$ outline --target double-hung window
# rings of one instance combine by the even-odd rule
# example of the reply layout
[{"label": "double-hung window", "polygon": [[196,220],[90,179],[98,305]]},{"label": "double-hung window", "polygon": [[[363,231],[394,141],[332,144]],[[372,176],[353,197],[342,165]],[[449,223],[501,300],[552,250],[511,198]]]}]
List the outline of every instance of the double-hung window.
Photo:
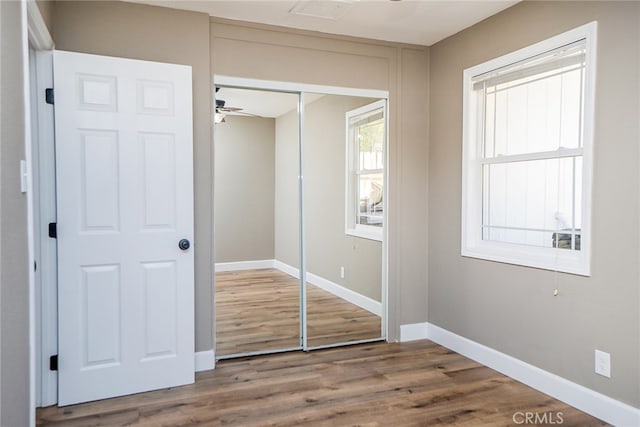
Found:
[{"label": "double-hung window", "polygon": [[591,170],[593,103],[595,75],[595,38],[596,24],[592,23],[516,52],[465,70],[464,79],[462,256],[466,256],[585,275],[589,275]]},{"label": "double-hung window", "polygon": [[384,200],[384,172],[386,131],[385,100],[381,100],[346,113],[346,228],[346,233],[355,236],[376,240],[382,240]]}]

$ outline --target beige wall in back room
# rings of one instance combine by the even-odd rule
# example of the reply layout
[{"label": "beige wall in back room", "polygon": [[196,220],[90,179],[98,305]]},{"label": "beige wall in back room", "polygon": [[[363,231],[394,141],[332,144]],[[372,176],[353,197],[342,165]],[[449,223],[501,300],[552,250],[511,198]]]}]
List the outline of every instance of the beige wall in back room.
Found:
[{"label": "beige wall in back room", "polygon": [[215,125],[214,131],[216,138],[214,171],[215,177],[214,216],[215,220],[214,239],[216,263],[274,259],[274,230],[275,226],[274,213],[275,187],[275,118],[244,117],[227,115],[225,123]]},{"label": "beige wall in back room", "polygon": [[[638,170],[639,155],[640,79],[640,2],[523,2],[431,47],[430,86],[431,90],[429,191],[430,195],[429,223],[430,227],[429,322],[634,406],[640,407],[640,357],[639,196],[640,186]],[[593,186],[592,277],[584,277],[460,257],[462,113],[462,74],[464,69],[550,37],[594,20],[598,20],[598,37]],[[612,377],[608,379],[594,373],[594,349],[611,353]],[[558,298],[552,295],[556,286],[560,292]]]},{"label": "beige wall in back room", "polygon": [[212,173],[211,130],[212,90],[210,74],[209,17],[203,14],[122,2],[100,1],[57,1],[53,11],[53,36],[57,49],[86,53],[188,65],[192,67],[193,85],[194,155],[195,275],[196,351],[210,350],[213,346],[212,287],[213,256],[212,251]]}]

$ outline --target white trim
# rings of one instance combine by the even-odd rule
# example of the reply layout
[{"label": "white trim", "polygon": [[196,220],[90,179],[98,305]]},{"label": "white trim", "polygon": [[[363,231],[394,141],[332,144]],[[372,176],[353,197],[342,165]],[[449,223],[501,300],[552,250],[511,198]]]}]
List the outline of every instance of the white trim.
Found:
[{"label": "white trim", "polygon": [[512,154],[502,155],[495,157],[488,157],[480,159],[479,161],[481,165],[501,164],[506,163],[512,163],[524,161],[530,161],[550,159],[557,159],[571,157],[583,156],[583,148],[560,148],[556,150],[541,152],[534,152],[519,154]]},{"label": "white trim", "polygon": [[636,408],[532,365],[456,334],[432,324],[426,322],[412,325],[402,325],[401,329],[417,331],[422,335],[426,330],[426,338],[434,342],[512,378],[580,410],[611,424],[619,426],[640,426],[640,409]]},{"label": "white trim", "polygon": [[41,388],[38,392],[40,405],[46,407],[57,403],[57,371],[49,371],[49,356],[57,354],[57,248],[55,239],[49,238],[46,225],[51,222],[56,222],[55,163],[54,134],[53,136],[54,120],[53,106],[44,102],[44,88],[53,87],[53,51],[36,51],[37,92],[41,95],[37,104],[38,134],[37,138],[38,148],[38,164],[32,166],[38,169],[38,188],[39,194],[33,196],[39,198],[40,235],[34,237],[40,240],[40,251],[36,254],[40,276],[39,291],[37,304],[40,308],[39,326],[36,331],[36,338],[40,344],[40,352],[37,356],[37,362],[40,367],[40,380]]},{"label": "white trim", "polygon": [[345,227],[345,234],[351,236],[364,239],[382,242],[383,238],[384,222],[382,227],[379,227],[367,225],[356,224],[354,228]]},{"label": "white trim", "polygon": [[[382,303],[374,300],[364,295],[358,293],[343,286],[312,273],[307,273],[306,278],[307,282],[320,288],[375,315],[382,317],[383,312]],[[274,268],[297,279],[300,279],[299,269],[276,259],[272,260],[251,261],[228,263],[216,263],[216,271],[236,271],[247,270],[257,268]],[[225,269],[218,269],[219,264]]]},{"label": "white trim", "polygon": [[36,326],[35,272],[33,268],[35,256],[34,197],[32,189],[32,122],[31,91],[32,75],[30,71],[31,51],[29,46],[28,23],[28,15],[26,2],[22,1],[20,5],[20,26],[21,32],[19,41],[22,52],[22,93],[24,102],[22,114],[24,121],[24,168],[21,161],[21,170],[26,176],[21,176],[21,180],[26,184],[21,190],[26,193],[27,217],[27,255],[28,287],[27,291],[28,301],[28,323],[27,327],[29,348],[28,359],[29,382],[28,386],[29,402],[29,426],[35,426],[36,394],[36,386],[37,382],[36,373]]},{"label": "white trim", "polygon": [[304,92],[299,92],[298,96],[298,197],[299,219],[298,223],[299,237],[299,273],[297,277],[300,282],[299,309],[300,316],[299,329],[299,335],[301,338],[301,345],[304,351],[308,351],[308,314],[306,276],[306,226],[305,204],[304,175],[305,171],[304,166],[305,135],[304,128],[305,118],[306,96]]},{"label": "white trim", "polygon": [[299,279],[300,278],[299,269],[295,267],[289,265],[278,260],[273,260],[273,268],[277,269],[297,279]]},{"label": "white trim", "polygon": [[[47,183],[56,183],[52,167],[54,160],[46,156],[47,146],[53,147],[53,131],[53,108],[44,103],[38,94],[44,93],[44,87],[52,87],[52,58],[51,53],[54,43],[37,4],[34,0],[29,0],[25,2],[27,36],[29,42],[35,51],[35,64],[29,62],[30,67],[35,65],[36,75],[35,88],[29,83],[29,91],[34,90],[37,102],[35,106],[36,117],[34,117],[37,134],[31,136],[27,144],[33,146],[34,153],[29,154],[28,175],[30,196],[34,210],[29,221],[31,229],[29,239],[33,247],[29,263],[37,262],[38,276],[34,275],[33,284],[30,283],[30,315],[31,345],[30,356],[32,368],[32,385],[31,390],[34,418],[36,406],[49,406],[57,403],[57,373],[48,369],[48,357],[57,352],[57,296],[55,292],[56,285],[56,254],[55,243],[43,241],[44,219],[49,217],[49,213],[53,209],[55,219],[55,193],[49,194]],[[38,228],[33,222],[33,218],[40,220]],[[36,184],[32,179],[39,179]],[[51,262],[53,258],[53,269]]]},{"label": "white trim", "polygon": [[49,31],[43,18],[39,8],[35,0],[27,0],[26,4],[27,6],[28,33],[29,39],[35,50],[52,50],[54,47],[54,43]]},{"label": "white trim", "polygon": [[208,350],[206,351],[195,352],[194,357],[194,362],[195,372],[200,372],[215,369],[215,357],[214,350]]},{"label": "white trim", "polygon": [[236,77],[221,75],[214,75],[214,84],[229,87],[246,88],[268,90],[286,92],[299,93],[303,92],[334,95],[340,95],[360,97],[381,98],[388,98],[389,92],[385,90],[371,89],[364,89],[336,86],[331,86],[301,83],[277,81]]},{"label": "white trim", "polygon": [[[589,276],[590,272],[591,201],[592,189],[593,138],[596,66],[596,48],[597,22],[592,22],[519,50],[463,70],[463,144],[462,167],[461,252],[462,256]],[[481,165],[477,151],[481,148],[476,136],[477,120],[472,79],[476,76],[495,70],[575,42],[581,40],[586,40],[586,60],[583,123],[583,146],[582,150],[583,172],[582,205],[581,250],[577,251],[529,246],[482,240],[480,231],[482,214]],[[532,155],[510,156],[504,159],[482,159],[486,163],[532,158]],[[568,155],[570,151],[558,150],[558,157]],[[578,149],[571,152],[576,155]],[[550,153],[543,153],[546,158]]]},{"label": "white trim", "polygon": [[307,282],[320,288],[334,295],[359,307],[366,310],[375,315],[382,317],[382,305],[381,303],[361,294],[312,273],[307,273]]},{"label": "white trim", "polygon": [[[383,312],[382,303],[335,283],[313,273],[306,272],[306,281],[310,284],[314,285],[336,296],[361,308],[366,310],[375,315],[382,317]],[[300,277],[298,269],[278,260],[274,260],[273,267],[298,279]]]},{"label": "white trim", "polygon": [[274,268],[274,260],[257,260],[255,261],[243,261],[235,262],[215,263],[215,272],[237,271],[259,269]]},{"label": "white trim", "polygon": [[414,324],[410,324],[400,325],[400,342],[406,342],[425,339],[428,339],[427,323],[418,323]]},{"label": "white trim", "polygon": [[[390,102],[388,96],[385,100],[385,141],[384,162],[385,172],[383,176],[383,223],[385,226],[383,228],[382,254],[382,293],[381,297],[382,301],[382,312],[381,333],[387,342],[389,342],[389,296],[388,275],[389,269],[388,265],[389,259],[389,253],[390,205],[390,174],[390,133]],[[396,325],[394,320],[394,326]]]}]

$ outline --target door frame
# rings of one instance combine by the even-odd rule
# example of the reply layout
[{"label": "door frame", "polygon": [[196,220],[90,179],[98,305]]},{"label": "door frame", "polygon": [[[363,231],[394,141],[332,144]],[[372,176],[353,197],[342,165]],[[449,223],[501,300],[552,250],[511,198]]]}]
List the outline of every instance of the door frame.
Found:
[{"label": "door frame", "polygon": [[[304,246],[305,242],[304,219],[304,195],[302,190],[304,141],[304,133],[303,126],[305,111],[305,104],[304,97],[305,93],[315,93],[327,95],[337,95],[384,99],[386,108],[385,113],[385,147],[383,209],[383,224],[382,257],[382,284],[381,303],[382,307],[381,336],[383,340],[388,341],[388,321],[389,317],[388,286],[389,200],[389,109],[389,90],[356,88],[259,79],[237,77],[225,75],[213,74],[213,87],[220,86],[232,88],[263,90],[298,94],[298,108],[299,166],[300,170],[298,195],[299,199],[300,219],[299,223],[300,233],[300,266],[299,273],[301,286],[301,349],[305,351],[375,341],[380,339],[357,341],[313,347],[308,346],[306,331],[302,330],[306,325],[306,286],[302,286],[306,281],[306,264]],[[214,270],[213,289],[215,302],[215,272]],[[214,353],[216,346],[216,336],[214,336]],[[255,352],[257,354],[274,353],[272,352]],[[213,105],[215,109],[215,90],[214,92]]]},{"label": "door frame", "polygon": [[[25,71],[26,92],[25,96],[27,124],[27,137],[25,141],[26,167],[28,178],[28,201],[29,209],[28,234],[29,254],[28,265],[34,265],[34,270],[30,269],[29,297],[30,363],[30,424],[35,426],[35,408],[57,403],[57,373],[48,369],[49,365],[49,355],[57,353],[57,303],[55,262],[57,256],[55,242],[47,242],[43,237],[43,220],[50,218],[51,211],[55,222],[55,191],[50,192],[54,176],[53,157],[48,158],[47,149],[53,154],[54,120],[52,107],[44,103],[44,88],[52,87],[53,77],[52,51],[54,43],[48,28],[35,1],[23,1],[26,6],[26,23],[28,38],[27,55]],[[48,329],[44,330],[42,325],[47,325]],[[55,263],[52,271],[51,262]],[[51,312],[54,317],[51,323]]]},{"label": "door frame", "polygon": [[47,225],[56,221],[55,163],[54,120],[53,106],[46,104],[44,97],[45,88],[53,87],[53,51],[35,51],[36,73],[36,109],[38,134],[33,143],[34,153],[33,178],[38,181],[33,194],[37,209],[34,216],[39,223],[34,228],[35,259],[39,273],[36,277],[35,288],[36,311],[35,315],[36,349],[36,380],[38,387],[36,391],[36,406],[49,406],[57,403],[57,372],[49,369],[49,358],[57,353],[57,247],[55,239],[49,238]]}]

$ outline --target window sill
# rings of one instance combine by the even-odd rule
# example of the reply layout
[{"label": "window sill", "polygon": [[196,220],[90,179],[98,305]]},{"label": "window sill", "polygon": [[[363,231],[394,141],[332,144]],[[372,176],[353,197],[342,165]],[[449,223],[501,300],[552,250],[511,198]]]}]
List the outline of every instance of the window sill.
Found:
[{"label": "window sill", "polygon": [[493,242],[483,242],[473,246],[463,246],[461,252],[462,256],[467,257],[522,266],[527,267],[554,271],[590,277],[590,272],[588,254],[581,251],[574,251],[563,249],[532,247],[513,244]]},{"label": "window sill", "polygon": [[345,234],[355,237],[382,242],[383,238],[383,229],[380,227],[360,227],[353,229],[346,229]]}]

